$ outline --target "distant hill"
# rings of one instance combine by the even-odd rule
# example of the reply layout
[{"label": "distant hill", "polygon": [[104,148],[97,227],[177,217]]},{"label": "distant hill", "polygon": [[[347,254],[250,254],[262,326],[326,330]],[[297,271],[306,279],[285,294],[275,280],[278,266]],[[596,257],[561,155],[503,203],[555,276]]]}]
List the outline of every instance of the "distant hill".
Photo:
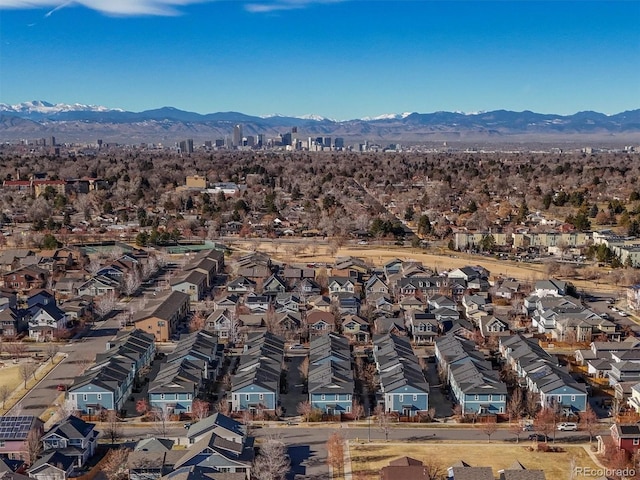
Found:
[{"label": "distant hill", "polygon": [[43,101],[32,101],[14,105],[0,104],[0,140],[55,135],[62,141],[87,141],[99,138],[109,142],[158,142],[171,143],[181,139],[212,140],[231,135],[234,124],[242,123],[244,135],[265,134],[268,138],[297,127],[297,138],[304,140],[310,136],[344,137],[347,143],[359,141],[417,143],[456,141],[483,143],[507,143],[523,141],[592,140],[611,142],[640,143],[640,109],[609,115],[591,111],[579,112],[573,115],[542,114],[529,111],[517,112],[502,110],[469,114],[450,112],[386,114],[371,118],[337,121],[309,114],[301,118],[281,115],[262,117],[235,112],[223,112],[200,114],[167,107],[139,112],[134,112],[92,105],[72,104],[54,104]]}]

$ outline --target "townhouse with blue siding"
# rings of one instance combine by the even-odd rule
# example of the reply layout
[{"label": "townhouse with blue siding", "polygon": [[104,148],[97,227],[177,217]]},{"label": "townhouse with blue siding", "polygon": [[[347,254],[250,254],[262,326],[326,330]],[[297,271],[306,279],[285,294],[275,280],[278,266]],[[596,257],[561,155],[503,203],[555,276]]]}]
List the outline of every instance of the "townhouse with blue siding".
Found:
[{"label": "townhouse with blue siding", "polygon": [[96,355],[96,363],[81,376],[77,377],[67,393],[67,398],[72,404],[74,409],[85,414],[94,414],[102,410],[120,410],[131,392],[141,370],[150,365],[155,355],[155,344],[153,335],[137,330],[126,332],[121,332],[111,341],[107,343],[107,351]]},{"label": "townhouse with blue siding", "polygon": [[464,414],[494,415],[506,413],[507,401],[507,388],[505,383],[500,380],[499,372],[492,368],[491,362],[487,361],[482,353],[476,350],[476,344],[453,333],[449,333],[443,337],[437,339],[435,343],[435,356],[440,368],[444,373],[454,401],[460,405]]},{"label": "townhouse with blue siding", "polygon": [[201,330],[199,331],[181,335],[173,352],[166,356],[166,363],[180,362],[184,359],[195,361],[202,361],[202,376],[203,380],[214,380],[220,372],[222,367],[223,361],[224,345],[219,343],[217,334]]},{"label": "townhouse with blue siding", "polygon": [[500,338],[499,351],[506,364],[517,374],[519,384],[525,387],[531,392],[539,394],[541,406],[560,405],[566,415],[587,410],[587,393],[585,385],[577,382],[573,377],[560,366],[556,357],[546,352],[534,338],[527,338],[522,335],[515,335]]},{"label": "townhouse with blue siding", "polygon": [[284,340],[280,337],[267,332],[263,332],[255,334],[250,334],[245,345],[245,349],[236,372],[232,379],[231,398],[232,412],[248,411],[254,413],[261,411],[268,411],[272,412],[279,406],[280,382],[284,359]]},{"label": "townhouse with blue siding", "polygon": [[189,360],[185,358],[179,362],[163,363],[154,380],[150,382],[148,393],[149,406],[153,410],[165,411],[174,414],[190,413],[192,409],[192,403],[203,386],[202,374],[204,361],[200,360]]},{"label": "townhouse with blue siding", "polygon": [[394,412],[402,416],[413,417],[429,409],[429,385],[420,366],[417,358],[413,352],[409,339],[405,337],[400,337],[392,335],[374,337],[373,355],[380,380],[383,407],[386,412]]},{"label": "townhouse with blue siding", "polygon": [[348,339],[339,335],[331,333],[313,338],[310,344],[308,382],[309,401],[313,409],[316,409],[327,415],[338,415],[352,412],[352,408],[354,385],[353,373],[351,365],[351,354]]}]

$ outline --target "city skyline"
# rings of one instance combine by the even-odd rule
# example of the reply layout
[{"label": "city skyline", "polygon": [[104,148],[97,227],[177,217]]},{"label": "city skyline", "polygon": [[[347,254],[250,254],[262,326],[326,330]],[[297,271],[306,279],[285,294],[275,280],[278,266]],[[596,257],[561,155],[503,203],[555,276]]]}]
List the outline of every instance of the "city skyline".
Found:
[{"label": "city skyline", "polygon": [[172,0],[114,1],[0,0],[2,32],[0,103],[15,104],[30,100],[93,104],[139,112],[167,105],[193,112],[241,111],[257,115],[283,114],[293,116],[312,114],[342,120],[405,112],[523,110],[566,115],[589,109],[609,114],[640,108],[640,34],[636,27],[640,18],[640,1],[613,2],[445,1],[428,2],[414,1],[285,0],[248,2]]}]

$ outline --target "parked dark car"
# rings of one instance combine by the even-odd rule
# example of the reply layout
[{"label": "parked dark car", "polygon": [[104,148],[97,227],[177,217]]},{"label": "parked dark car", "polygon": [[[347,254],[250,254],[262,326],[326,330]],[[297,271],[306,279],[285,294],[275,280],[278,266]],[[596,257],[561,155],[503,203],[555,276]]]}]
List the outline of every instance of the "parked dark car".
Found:
[{"label": "parked dark car", "polygon": [[550,439],[549,437],[543,434],[538,433],[534,433],[534,434],[529,435],[528,439],[533,441],[542,442],[549,441]]}]

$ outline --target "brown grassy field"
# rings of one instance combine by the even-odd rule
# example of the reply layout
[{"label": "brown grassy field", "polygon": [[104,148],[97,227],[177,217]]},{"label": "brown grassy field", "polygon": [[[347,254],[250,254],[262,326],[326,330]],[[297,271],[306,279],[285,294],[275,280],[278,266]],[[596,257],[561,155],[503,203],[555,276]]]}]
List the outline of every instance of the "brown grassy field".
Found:
[{"label": "brown grassy field", "polygon": [[11,366],[0,367],[0,386],[7,386],[10,390],[14,390],[16,388],[20,385],[22,381],[20,376],[19,367],[18,365],[9,365]]},{"label": "brown grassy field", "polygon": [[[288,240],[288,244],[255,239],[251,241],[243,241],[233,242],[232,246],[245,251],[257,250],[272,255],[276,260],[288,262],[330,263],[340,256],[344,257],[349,256],[360,257],[374,265],[379,266],[395,258],[420,261],[426,266],[439,272],[469,265],[480,265],[489,270],[492,276],[506,276],[529,282],[550,278],[542,264],[522,263],[457,252],[452,252],[444,248],[421,249],[397,246],[343,246],[334,251],[326,241]],[[620,287],[601,282],[587,281],[571,277],[570,281],[579,289],[609,294],[619,291]]]},{"label": "brown grassy field", "polygon": [[530,451],[531,441],[520,445],[490,444],[448,444],[444,443],[414,444],[375,444],[371,445],[351,444],[350,449],[353,474],[364,474],[366,479],[377,480],[381,468],[388,465],[389,461],[404,456],[409,456],[426,462],[435,459],[444,469],[461,460],[472,466],[491,466],[497,479],[499,470],[509,468],[517,460],[528,469],[544,469],[547,478],[557,480],[568,480],[571,461],[574,457],[576,466],[598,468],[582,446],[563,446],[564,452],[547,453]]}]

